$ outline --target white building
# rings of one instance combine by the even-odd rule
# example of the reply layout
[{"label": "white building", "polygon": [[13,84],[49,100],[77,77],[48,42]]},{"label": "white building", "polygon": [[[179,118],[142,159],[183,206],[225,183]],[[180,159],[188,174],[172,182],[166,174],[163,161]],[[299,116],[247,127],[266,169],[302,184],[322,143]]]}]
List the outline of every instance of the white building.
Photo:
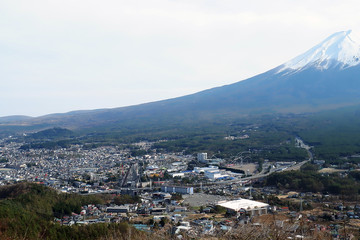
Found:
[{"label": "white building", "polygon": [[219,171],[219,168],[216,166],[212,166],[208,167],[204,167],[202,168],[198,167],[194,167],[194,172],[198,173],[202,173],[200,172],[205,173],[206,171],[210,171],[215,170]]},{"label": "white building", "polygon": [[186,175],[183,173],[179,173],[175,172],[177,173],[169,173],[169,175],[173,178],[178,177],[182,178]]},{"label": "white building", "polygon": [[207,153],[198,153],[197,156],[198,161],[204,163],[208,162],[207,161]]},{"label": "white building", "polygon": [[211,180],[215,180],[220,178],[224,178],[231,177],[227,174],[225,174],[219,171],[209,171],[205,172],[205,177],[209,178]]},{"label": "white building", "polygon": [[190,230],[191,228],[190,223],[188,222],[180,222],[180,225],[176,227],[176,229],[174,233],[174,234],[178,234],[182,231],[186,231],[185,232]]},{"label": "white building", "polygon": [[224,172],[220,170],[217,166],[212,166],[208,167],[203,167],[205,168],[195,167],[193,171],[199,174],[200,173],[204,173],[204,176],[210,179],[211,180],[215,180],[219,178],[228,177],[229,177],[229,175],[224,173]]},{"label": "white building", "polygon": [[213,180],[220,178],[222,176],[219,170],[212,170],[210,171],[206,171],[204,175],[206,175],[204,176],[210,179]]},{"label": "white building", "polygon": [[269,204],[264,203],[247,199],[237,199],[239,200],[228,201],[224,201],[218,202],[218,205],[226,208],[229,212],[245,213],[249,214],[251,216],[259,216],[257,215],[267,214],[267,211],[269,207]]},{"label": "white building", "polygon": [[194,191],[193,187],[188,187],[172,186],[161,186],[161,190],[162,192],[171,193],[189,194],[193,195]]}]

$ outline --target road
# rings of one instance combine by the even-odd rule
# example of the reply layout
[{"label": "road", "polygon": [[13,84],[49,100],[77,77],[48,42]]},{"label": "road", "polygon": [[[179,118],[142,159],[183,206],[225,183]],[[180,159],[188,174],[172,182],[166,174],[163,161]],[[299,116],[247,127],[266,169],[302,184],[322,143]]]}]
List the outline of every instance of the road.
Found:
[{"label": "road", "polygon": [[[285,171],[298,170],[306,163],[312,160],[313,160],[313,155],[311,151],[310,151],[312,147],[304,143],[303,140],[298,137],[295,138],[296,143],[299,147],[304,149],[306,150],[308,155],[308,159],[298,163],[294,165],[283,170],[281,171]],[[271,169],[269,172],[265,173],[264,172],[265,170],[255,175],[234,180],[219,182],[214,182],[211,184],[225,184],[238,183],[250,180],[252,180],[265,177],[273,173],[274,171],[275,173],[277,169]]]}]

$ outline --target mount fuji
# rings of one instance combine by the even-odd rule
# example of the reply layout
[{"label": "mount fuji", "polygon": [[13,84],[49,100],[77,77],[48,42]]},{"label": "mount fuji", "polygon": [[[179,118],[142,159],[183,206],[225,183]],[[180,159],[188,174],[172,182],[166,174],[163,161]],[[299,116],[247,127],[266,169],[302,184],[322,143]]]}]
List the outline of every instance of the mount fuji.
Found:
[{"label": "mount fuji", "polygon": [[[119,126],[154,123],[161,124],[165,122],[175,122],[212,120],[221,118],[225,119],[244,116],[251,114],[282,113],[298,113],[315,112],[328,109],[334,109],[345,106],[360,105],[360,38],[351,31],[343,31],[332,35],[303,54],[271,70],[251,78],[228,85],[207,90],[182,97],[128,107],[71,112],[62,114],[55,114],[13,122],[10,124],[29,125],[63,126],[74,128],[101,126],[108,124]],[[0,119],[0,127],[10,123]]]},{"label": "mount fuji", "polygon": [[218,88],[208,90],[194,95],[192,99],[202,95],[212,96],[206,102],[212,102],[225,107],[230,107],[237,111],[241,111],[250,113],[257,112],[291,112],[296,113],[307,112],[311,112],[356,104],[360,104],[360,36],[355,35],[351,30],[333,34],[317,45],[306,52],[279,66],[271,70],[264,73],[240,82]]},{"label": "mount fuji", "polygon": [[284,64],[282,69],[278,72],[280,72],[291,69],[291,70],[298,71],[302,70],[306,68],[312,67],[316,68],[320,70],[325,70],[331,68],[338,67],[342,69],[358,65],[360,62],[359,58],[360,56],[360,36],[355,35],[350,29],[349,31],[339,32],[332,35],[319,44],[303,54],[295,58]]},{"label": "mount fuji", "polygon": [[198,112],[204,112],[211,111],[224,114],[249,113],[287,112],[296,113],[311,112],[356,104],[360,104],[360,38],[350,30],[333,34],[317,45],[306,52],[283,64],[273,69],[261,74],[245,80],[232,84],[207,90],[191,95],[175,99],[162,102],[163,106],[174,104],[185,106],[186,109],[197,109]]}]

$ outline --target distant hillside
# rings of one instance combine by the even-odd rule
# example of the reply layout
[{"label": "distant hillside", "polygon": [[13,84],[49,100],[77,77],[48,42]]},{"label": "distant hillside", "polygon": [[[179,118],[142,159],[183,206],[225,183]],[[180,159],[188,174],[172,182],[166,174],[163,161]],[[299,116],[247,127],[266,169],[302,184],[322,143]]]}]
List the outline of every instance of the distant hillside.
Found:
[{"label": "distant hillside", "polygon": [[[41,126],[45,125],[63,127],[73,129],[89,128],[102,126],[107,127],[140,127],[153,124],[192,123],[206,121],[218,121],[239,118],[252,114],[285,113],[296,113],[313,112],[360,104],[360,79],[360,67],[357,66],[339,71],[335,69],[324,71],[319,71],[315,69],[308,69],[295,74],[276,74],[277,70],[273,70],[244,81],[178,98],[134,106],[111,109],[102,109],[90,111],[80,111],[61,114],[55,114],[13,122],[13,127],[17,126],[23,129],[29,128],[36,125]],[[8,124],[0,123],[0,130],[9,128]]]},{"label": "distant hillside", "polygon": [[13,122],[26,121],[31,119],[32,117],[20,115],[14,115],[12,116],[0,117],[0,123],[9,123]]},{"label": "distant hillside", "polygon": [[[135,131],[149,127],[153,129],[165,126],[174,127],[207,123],[219,123],[225,124],[230,121],[252,115],[260,115],[278,113],[304,113],[315,112],[360,104],[360,62],[358,57],[360,44],[352,39],[351,31],[335,33],[307,52],[276,68],[243,81],[228,85],[207,90],[181,97],[133,106],[110,109],[102,109],[72,112],[60,114],[52,114],[35,118],[13,118],[11,123],[0,121],[0,134],[7,131],[28,131],[41,130],[51,127],[60,127],[74,130],[91,129],[112,131],[118,129],[126,129]],[[339,58],[341,54],[347,58]],[[352,48],[346,48],[351,44]]]},{"label": "distant hillside", "polygon": [[39,140],[43,140],[50,139],[48,140],[63,138],[68,138],[74,136],[74,132],[67,129],[58,127],[54,127],[54,128],[44,130],[34,133],[30,134],[27,138],[30,139],[28,138]]}]

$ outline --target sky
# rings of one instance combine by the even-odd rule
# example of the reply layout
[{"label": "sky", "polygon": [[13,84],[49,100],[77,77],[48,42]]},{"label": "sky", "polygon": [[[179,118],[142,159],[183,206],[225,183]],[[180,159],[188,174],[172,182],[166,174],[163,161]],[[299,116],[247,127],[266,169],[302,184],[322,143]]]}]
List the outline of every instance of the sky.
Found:
[{"label": "sky", "polygon": [[79,110],[121,107],[182,96],[203,90],[240,81],[274,68],[304,52],[334,33],[351,29],[357,33],[360,28],[359,14],[360,10],[360,1],[345,0],[301,0],[255,0],[251,1],[235,0],[134,0],[130,1],[116,0],[0,0],[0,116],[19,115],[35,116]]}]

